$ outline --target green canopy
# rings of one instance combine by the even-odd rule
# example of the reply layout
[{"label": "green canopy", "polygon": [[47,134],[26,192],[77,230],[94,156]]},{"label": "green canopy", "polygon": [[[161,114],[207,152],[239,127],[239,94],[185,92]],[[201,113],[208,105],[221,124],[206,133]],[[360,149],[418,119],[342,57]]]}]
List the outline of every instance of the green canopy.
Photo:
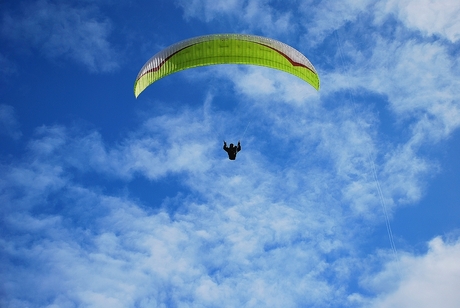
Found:
[{"label": "green canopy", "polygon": [[318,75],[314,67],[304,55],[295,49],[281,42],[268,38],[258,36],[241,34],[215,34],[191,38],[172,45],[166,48],[155,55],[142,67],[136,79],[134,87],[134,93],[136,97],[152,83],[170,74],[190,68],[201,66],[221,64],[242,64],[263,66],[287,72],[300,78],[312,85],[318,91],[320,84]]}]

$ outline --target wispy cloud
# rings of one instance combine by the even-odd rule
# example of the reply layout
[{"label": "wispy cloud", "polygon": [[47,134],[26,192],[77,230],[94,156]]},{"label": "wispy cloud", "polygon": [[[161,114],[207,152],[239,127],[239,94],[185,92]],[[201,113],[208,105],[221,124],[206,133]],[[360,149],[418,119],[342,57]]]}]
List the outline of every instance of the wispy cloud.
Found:
[{"label": "wispy cloud", "polygon": [[455,43],[460,39],[460,22],[458,18],[460,11],[460,4],[455,1],[443,0],[439,1],[421,0],[423,1],[405,0],[401,1],[389,0],[377,4],[384,14],[394,14],[408,27],[422,32],[427,35],[439,35]]},{"label": "wispy cloud", "polygon": [[358,19],[359,15],[368,10],[372,3],[372,1],[366,0],[352,1],[354,0],[348,0],[339,2],[331,1],[320,1],[317,5],[313,5],[310,1],[299,5],[299,9],[304,18],[300,21],[306,33],[303,37],[308,44],[314,46],[320,43],[335,31],[343,27],[349,22],[354,22]]},{"label": "wispy cloud", "polygon": [[292,16],[290,12],[285,12],[274,9],[266,0],[237,0],[225,1],[195,0],[191,1],[177,0],[176,2],[184,11],[185,18],[196,18],[207,22],[211,22],[221,18],[223,18],[234,24],[233,27],[238,27],[242,31],[262,32],[266,34],[270,33],[280,35],[291,33],[295,29],[295,24],[292,20]]},{"label": "wispy cloud", "polygon": [[115,70],[118,66],[118,53],[108,40],[112,29],[110,21],[106,18],[100,17],[96,9],[89,6],[74,6],[66,2],[56,2],[48,0],[39,0],[31,3],[24,4],[20,13],[3,12],[1,30],[3,36],[27,46],[38,50],[46,56],[51,58],[62,57],[67,57],[85,66],[92,71],[100,71],[105,72]]}]

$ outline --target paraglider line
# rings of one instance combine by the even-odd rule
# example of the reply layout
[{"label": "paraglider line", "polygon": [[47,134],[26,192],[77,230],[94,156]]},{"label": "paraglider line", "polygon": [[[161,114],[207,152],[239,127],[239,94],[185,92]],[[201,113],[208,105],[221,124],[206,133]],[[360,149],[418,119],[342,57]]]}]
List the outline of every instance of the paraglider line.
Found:
[{"label": "paraglider line", "polygon": [[248,122],[248,123],[240,139],[241,141],[245,135],[248,128],[251,122]]},{"label": "paraglider line", "polygon": [[[371,159],[369,151],[367,149],[366,153],[367,159],[371,166],[372,170],[373,178],[377,188],[377,192],[384,215],[387,232],[390,243],[391,249],[396,259],[398,258],[398,255],[392,231],[388,212],[385,200],[383,193],[377,173],[374,161]],[[345,63],[341,44],[340,39],[338,34],[338,30],[335,31],[340,57],[342,62],[342,66],[345,71]],[[356,106],[354,96],[351,87],[349,91],[350,98],[352,102],[352,110],[354,114],[354,118],[356,118],[356,112],[355,110]]]}]

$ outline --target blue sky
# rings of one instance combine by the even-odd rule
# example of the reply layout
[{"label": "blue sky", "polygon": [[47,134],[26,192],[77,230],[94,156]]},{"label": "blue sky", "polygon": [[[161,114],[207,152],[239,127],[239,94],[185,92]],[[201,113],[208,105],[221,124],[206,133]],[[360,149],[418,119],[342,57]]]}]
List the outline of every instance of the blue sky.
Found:
[{"label": "blue sky", "polygon": [[[460,285],[460,162],[460,63],[460,2],[449,0],[421,0],[289,1],[247,0],[63,1],[42,0],[36,1],[3,1],[0,5],[0,239],[1,307],[456,307],[460,299],[456,285]],[[259,67],[228,65],[198,68],[176,73],[153,84],[135,100],[133,83],[142,65],[159,50],[183,39],[213,33],[247,33],[275,38],[298,49],[312,62],[322,79],[319,93],[298,78],[282,72]],[[241,139],[243,149],[235,161],[229,161],[221,147],[224,139],[231,143]]]}]

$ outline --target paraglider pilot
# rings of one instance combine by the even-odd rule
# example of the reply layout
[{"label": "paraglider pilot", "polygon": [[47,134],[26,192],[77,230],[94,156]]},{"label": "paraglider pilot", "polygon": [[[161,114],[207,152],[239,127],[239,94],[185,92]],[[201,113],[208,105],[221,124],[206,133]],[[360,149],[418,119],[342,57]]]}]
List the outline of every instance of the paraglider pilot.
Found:
[{"label": "paraglider pilot", "polygon": [[238,141],[238,145],[236,146],[235,147],[233,143],[230,144],[230,147],[227,147],[227,145],[225,141],[224,140],[224,144],[223,148],[228,154],[228,156],[230,160],[235,160],[238,152],[242,150],[241,149],[240,141]]}]

